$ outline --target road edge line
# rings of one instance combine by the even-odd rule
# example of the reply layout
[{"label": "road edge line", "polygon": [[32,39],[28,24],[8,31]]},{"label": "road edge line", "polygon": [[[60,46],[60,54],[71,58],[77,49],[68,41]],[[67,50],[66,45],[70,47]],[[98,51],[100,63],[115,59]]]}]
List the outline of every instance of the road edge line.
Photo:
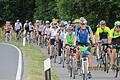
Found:
[{"label": "road edge line", "polygon": [[4,44],[12,46],[12,47],[16,48],[19,54],[18,65],[16,77],[16,80],[21,80],[22,78],[22,61],[23,57],[22,59],[22,53],[20,49],[16,46],[11,44],[5,43],[0,43],[0,44]]}]

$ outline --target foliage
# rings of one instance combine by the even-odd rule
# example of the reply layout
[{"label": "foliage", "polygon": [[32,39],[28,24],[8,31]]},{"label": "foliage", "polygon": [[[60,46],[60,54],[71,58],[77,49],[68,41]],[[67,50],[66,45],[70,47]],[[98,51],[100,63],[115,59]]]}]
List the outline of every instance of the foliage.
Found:
[{"label": "foliage", "polygon": [[118,0],[84,0],[86,1],[82,0],[7,0],[3,2],[0,2],[0,17],[5,20],[10,20],[15,21],[13,20],[19,19],[23,21],[27,20],[25,19],[32,20],[40,19],[45,20],[50,20],[56,17],[60,19],[73,20],[76,18],[80,18],[82,16],[86,17],[88,20],[90,25],[94,26],[97,25],[100,20],[105,19],[108,24],[108,26],[112,27],[115,20],[120,20],[120,1]]}]

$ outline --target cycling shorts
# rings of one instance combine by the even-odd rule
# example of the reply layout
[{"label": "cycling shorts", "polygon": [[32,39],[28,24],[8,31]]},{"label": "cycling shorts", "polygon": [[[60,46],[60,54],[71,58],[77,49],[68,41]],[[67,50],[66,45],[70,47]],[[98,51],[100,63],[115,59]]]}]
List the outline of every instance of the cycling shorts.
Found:
[{"label": "cycling shorts", "polygon": [[53,45],[54,45],[55,41],[55,39],[50,39],[50,44]]},{"label": "cycling shorts", "polygon": [[38,31],[39,35],[42,35],[42,32],[40,31]]},{"label": "cycling shorts", "polygon": [[5,33],[10,33],[10,31],[5,31]]}]

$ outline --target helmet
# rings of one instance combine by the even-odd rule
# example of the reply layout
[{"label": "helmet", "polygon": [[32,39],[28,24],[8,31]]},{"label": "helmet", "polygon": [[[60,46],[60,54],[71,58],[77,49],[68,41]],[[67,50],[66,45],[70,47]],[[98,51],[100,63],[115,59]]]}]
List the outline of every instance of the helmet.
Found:
[{"label": "helmet", "polygon": [[32,22],[29,22],[29,25],[32,25]]},{"label": "helmet", "polygon": [[100,21],[100,25],[102,25],[106,24],[106,21],[102,20]]},{"label": "helmet", "polygon": [[39,23],[41,21],[37,20],[36,19],[36,23]]},{"label": "helmet", "polygon": [[66,21],[64,21],[64,24],[67,25],[69,23]]},{"label": "helmet", "polygon": [[57,21],[56,20],[51,23],[56,24],[57,24]]},{"label": "helmet", "polygon": [[64,22],[61,22],[59,26],[62,27],[66,25]]},{"label": "helmet", "polygon": [[87,24],[87,20],[83,17],[80,18],[80,23],[83,24]]},{"label": "helmet", "polygon": [[117,21],[113,24],[116,26],[120,26],[120,21]]},{"label": "helmet", "polygon": [[27,23],[28,23],[28,20],[24,21]]},{"label": "helmet", "polygon": [[50,24],[50,22],[48,21],[46,21],[46,24]]},{"label": "helmet", "polygon": [[86,19],[84,17],[80,17],[80,22],[82,19]]},{"label": "helmet", "polygon": [[18,18],[17,22],[21,21],[19,20]]},{"label": "helmet", "polygon": [[69,26],[65,29],[68,30],[73,30],[73,27],[71,26]]},{"label": "helmet", "polygon": [[74,23],[75,22],[76,23],[80,23],[80,19],[75,19]]},{"label": "helmet", "polygon": [[6,21],[6,24],[10,24],[11,22],[10,21]]}]

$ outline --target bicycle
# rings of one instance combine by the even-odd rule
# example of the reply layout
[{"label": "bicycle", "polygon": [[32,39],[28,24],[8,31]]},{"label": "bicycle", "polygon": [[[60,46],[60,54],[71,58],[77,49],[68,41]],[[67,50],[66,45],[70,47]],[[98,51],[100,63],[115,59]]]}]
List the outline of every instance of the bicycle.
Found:
[{"label": "bicycle", "polygon": [[56,63],[56,60],[58,52],[58,46],[55,40],[54,44],[53,53],[54,63]]},{"label": "bicycle", "polygon": [[29,31],[27,32],[26,33],[26,40],[28,43],[29,45],[32,41],[32,35]]},{"label": "bicycle", "polygon": [[11,40],[11,32],[6,32],[5,35],[5,41],[8,42]]},{"label": "bicycle", "polygon": [[86,50],[87,52],[88,48],[89,47],[83,46],[78,46],[77,49],[81,51],[81,55],[82,57],[80,59],[80,65],[81,73],[83,77],[83,80],[86,80],[91,77],[88,76],[88,68],[89,66],[87,54],[84,54]]},{"label": "bicycle", "polygon": [[109,44],[108,43],[99,42],[96,48],[96,52],[97,64],[98,62],[97,66],[101,68],[103,64],[104,68],[104,72],[105,70],[108,74],[109,71],[110,59],[108,52],[107,48],[108,50],[108,47]]},{"label": "bicycle", "polygon": [[68,62],[68,66],[67,64],[68,68],[68,69],[70,73],[70,77],[74,77],[72,78],[75,79],[75,75],[77,75],[77,68],[76,57],[74,53],[73,54],[73,50],[76,50],[73,48],[69,48],[71,49],[66,49],[66,53],[69,53],[70,51]]},{"label": "bicycle", "polygon": [[61,49],[62,53],[62,66],[64,69],[65,65],[65,48],[63,48]]},{"label": "bicycle", "polygon": [[115,44],[117,45],[112,45],[112,47],[116,49],[116,54],[117,52],[115,62],[115,68],[116,72],[115,77],[116,79],[118,77],[118,73],[120,68],[120,45]]},{"label": "bicycle", "polygon": [[[105,70],[108,74],[109,70],[110,63],[110,59],[107,49],[108,49],[108,45],[110,44],[102,44],[103,48],[101,53],[101,57],[100,57],[102,64],[103,62],[104,68],[104,72]],[[101,63],[100,66],[101,68]]]}]

